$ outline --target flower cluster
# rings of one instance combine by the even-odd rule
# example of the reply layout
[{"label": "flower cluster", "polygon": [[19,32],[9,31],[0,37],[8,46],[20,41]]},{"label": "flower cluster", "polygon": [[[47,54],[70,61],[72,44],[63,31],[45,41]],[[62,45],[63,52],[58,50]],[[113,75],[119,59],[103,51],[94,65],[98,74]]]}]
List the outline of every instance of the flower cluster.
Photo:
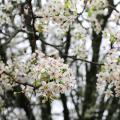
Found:
[{"label": "flower cluster", "polygon": [[28,60],[20,61],[20,59],[16,58],[14,59],[13,63],[8,62],[8,66],[6,66],[2,65],[2,66],[0,69],[0,76],[1,74],[0,80],[3,85],[6,80],[7,84],[9,84],[13,85],[17,83],[23,85],[28,86],[35,90],[35,92],[39,93],[40,95],[46,99],[51,98],[49,99],[53,99],[57,94],[62,93],[73,88],[75,80],[73,73],[66,63],[64,64],[62,59],[55,59],[51,57],[47,57],[42,53],[39,51],[38,51],[34,53],[33,52],[32,57],[31,56]]},{"label": "flower cluster", "polygon": [[17,7],[15,6],[19,6],[17,5],[21,3],[21,0],[7,0],[9,1],[5,1],[3,5],[0,1],[0,24],[1,26],[5,24],[12,25],[10,24],[14,21],[11,21],[12,18],[13,20],[12,15],[14,15],[16,11],[16,9],[13,9]]},{"label": "flower cluster", "polygon": [[39,32],[43,31],[47,31],[47,29],[46,28],[50,21],[54,24],[55,24],[65,32],[68,30],[70,25],[71,25],[75,18],[75,15],[77,15],[75,8],[75,6],[73,7],[74,4],[71,3],[71,0],[66,0],[66,2],[65,3],[60,1],[50,1],[40,9],[35,11],[36,16],[40,16],[41,18],[37,20],[36,21],[35,26],[37,31]]},{"label": "flower cluster", "polygon": [[88,20],[91,21],[93,27],[96,31],[98,34],[101,30],[101,25],[103,21],[102,20],[101,18],[100,20],[101,16],[105,15],[103,16],[107,15],[108,1],[106,0],[98,0],[100,1],[96,0],[92,0],[87,6],[87,8]]},{"label": "flower cluster", "polygon": [[113,91],[111,89],[115,88],[114,89],[114,91],[116,96],[120,96],[120,51],[119,51],[116,49],[111,49],[107,55],[106,58],[106,60],[103,66],[102,67],[101,72],[98,73],[100,74],[97,74],[98,79],[97,86],[98,89],[104,86],[105,87],[108,83],[107,91],[105,92],[108,96],[112,96],[113,95]]},{"label": "flower cluster", "polygon": [[11,3],[8,3],[8,5],[4,4],[6,5],[1,4],[0,7],[0,23],[1,21],[0,25],[6,24],[4,23],[10,24],[11,21],[9,15],[10,17],[10,11],[12,8],[12,7]]},{"label": "flower cluster", "polygon": [[86,59],[87,55],[87,51],[85,47],[87,37],[86,33],[87,35],[87,31],[83,28],[82,27],[81,25],[77,24],[73,24],[73,26],[71,32],[71,44],[70,49],[71,47],[70,51],[70,54],[75,55],[77,55],[77,59],[78,58]]}]

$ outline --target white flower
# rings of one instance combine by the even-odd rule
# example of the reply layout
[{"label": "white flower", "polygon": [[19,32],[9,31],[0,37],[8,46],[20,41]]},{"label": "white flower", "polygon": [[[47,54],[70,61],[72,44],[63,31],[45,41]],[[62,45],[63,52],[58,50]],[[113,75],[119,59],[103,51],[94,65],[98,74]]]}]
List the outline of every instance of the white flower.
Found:
[{"label": "white flower", "polygon": [[[57,28],[63,29],[61,30],[65,32],[69,29],[69,27],[75,19],[76,17],[69,9],[65,9],[65,5],[62,2],[58,1],[50,1],[40,9],[35,11],[35,12],[37,16],[41,16],[41,17],[38,21],[38,18],[35,23],[35,27],[38,32],[42,31],[41,30],[41,29],[45,31],[46,32],[48,31],[48,27],[46,27],[49,23],[50,22],[52,21],[53,24],[57,25]],[[72,6],[71,7],[72,9]]]},{"label": "white flower", "polygon": [[[6,70],[7,74],[1,74],[1,76],[0,80],[2,81],[6,81],[9,86],[12,81],[12,84],[16,84],[16,81],[18,81],[22,83],[27,83],[33,85],[35,88],[35,86],[39,86],[36,91],[42,96],[47,96],[44,98],[49,98],[51,99],[55,97],[57,95],[55,94],[63,93],[73,88],[75,82],[75,78],[71,70],[68,66],[69,65],[64,64],[62,59],[58,58],[59,59],[55,59],[51,57],[47,57],[42,53],[39,51],[34,52],[31,57],[25,62],[20,61],[20,59],[16,58],[15,58],[13,63],[9,62],[8,61],[8,66],[4,67],[4,65],[5,64],[1,63],[2,68],[1,66],[0,71],[4,70],[5,72]],[[29,84],[28,86],[30,87]],[[2,84],[4,84],[3,82]]]},{"label": "white flower", "polygon": [[114,87],[115,94],[116,96],[120,96],[120,51],[116,49],[111,49],[108,53],[105,60],[105,63],[101,70],[97,76],[98,80],[97,85],[98,88],[103,87],[103,84],[106,85],[105,82],[108,83],[108,88],[106,92],[105,92],[108,96],[112,96],[112,93],[114,92],[110,91],[110,87],[111,89],[114,85],[115,89]]}]

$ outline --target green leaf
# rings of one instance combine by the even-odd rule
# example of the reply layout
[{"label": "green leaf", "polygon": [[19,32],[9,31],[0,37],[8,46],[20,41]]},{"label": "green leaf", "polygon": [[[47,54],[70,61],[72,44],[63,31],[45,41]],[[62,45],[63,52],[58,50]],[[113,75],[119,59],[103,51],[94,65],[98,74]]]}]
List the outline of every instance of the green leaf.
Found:
[{"label": "green leaf", "polygon": [[66,0],[65,5],[64,4],[65,9],[70,9],[71,7],[71,0]]},{"label": "green leaf", "polygon": [[88,16],[91,17],[95,9],[96,8],[92,7],[88,10]]},{"label": "green leaf", "polygon": [[35,80],[33,84],[33,85],[38,86],[41,84],[40,80]]},{"label": "green leaf", "polygon": [[113,35],[111,35],[110,38],[111,43],[114,44],[116,42],[117,38]]},{"label": "green leaf", "polygon": [[48,71],[45,71],[41,73],[41,78],[40,79],[45,81],[48,82],[49,82],[50,78],[50,75],[46,72]]},{"label": "green leaf", "polygon": [[63,73],[67,71],[67,69],[65,68],[61,68],[61,72]]},{"label": "green leaf", "polygon": [[64,85],[64,81],[62,79],[59,83]]},{"label": "green leaf", "polygon": [[105,67],[106,66],[102,65],[100,71],[105,72]]},{"label": "green leaf", "polygon": [[120,56],[117,60],[118,63],[120,63]]},{"label": "green leaf", "polygon": [[36,30],[40,33],[44,31],[44,28],[42,24],[39,24],[36,28]]}]

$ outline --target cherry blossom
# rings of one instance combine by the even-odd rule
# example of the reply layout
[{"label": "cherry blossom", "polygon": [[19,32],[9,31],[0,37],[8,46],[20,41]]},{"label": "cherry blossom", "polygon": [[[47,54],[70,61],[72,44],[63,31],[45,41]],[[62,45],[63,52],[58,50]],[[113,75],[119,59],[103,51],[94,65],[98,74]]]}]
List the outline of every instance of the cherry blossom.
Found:
[{"label": "cherry blossom", "polygon": [[20,84],[22,85],[31,87],[31,89],[33,89],[42,96],[47,99],[48,98],[52,99],[57,95],[55,94],[63,93],[67,91],[68,91],[74,87],[75,79],[75,78],[72,71],[69,67],[68,65],[63,63],[64,62],[62,58],[54,59],[55,58],[45,56],[44,54],[39,51],[34,52],[32,55],[29,59],[25,61],[21,61],[19,57],[14,58],[13,62],[9,61],[8,62],[6,67],[1,61],[0,76],[0,80],[3,86],[7,85],[6,84],[12,87],[13,86],[16,84]]}]

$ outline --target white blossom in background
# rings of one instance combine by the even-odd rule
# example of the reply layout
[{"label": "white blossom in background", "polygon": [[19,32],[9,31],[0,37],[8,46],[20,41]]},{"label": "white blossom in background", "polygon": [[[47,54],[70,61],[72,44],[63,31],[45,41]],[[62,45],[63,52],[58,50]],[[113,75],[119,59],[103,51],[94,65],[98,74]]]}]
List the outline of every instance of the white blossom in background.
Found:
[{"label": "white blossom in background", "polygon": [[101,25],[103,21],[99,19],[100,17],[100,15],[102,15],[106,16],[107,15],[108,1],[106,0],[92,0],[88,2],[90,4],[87,4],[87,19],[92,23],[92,27],[94,28],[97,33],[99,33],[101,30]]},{"label": "white blossom in background", "polygon": [[[107,94],[105,95],[112,96],[113,96],[114,91],[115,92],[115,94],[117,97],[120,96],[120,51],[117,49],[111,49],[106,56],[104,65],[102,66],[101,70],[97,75],[98,80],[97,81],[97,85],[98,91],[103,87],[105,87],[108,83],[108,85],[107,89],[105,93]],[[112,90],[113,88],[114,90],[113,92]]]},{"label": "white blossom in background", "polygon": [[16,6],[18,7],[18,6],[21,2],[21,0],[7,0],[7,2],[6,0],[4,4],[0,3],[0,26],[4,25],[5,24],[11,25],[12,23],[11,19],[12,20],[13,19],[11,15],[12,14],[14,14]]},{"label": "white blossom in background", "polygon": [[85,47],[87,37],[86,33],[87,35],[87,32],[81,25],[77,24],[73,24],[73,26],[71,32],[71,45],[70,54],[76,55],[78,59],[79,58],[86,59],[87,55],[87,51]]},{"label": "white blossom in background", "polygon": [[77,13],[75,6],[75,2],[73,5],[71,1],[71,0],[66,1],[68,0],[65,1],[65,2],[50,0],[52,1],[50,1],[42,7],[42,8],[35,11],[36,16],[40,16],[41,17],[37,22],[36,20],[35,26],[37,31],[40,32],[42,31],[40,30],[47,32],[47,27],[46,27],[49,23],[51,21],[54,23],[52,24],[57,24],[57,27],[61,28],[64,32],[68,31],[70,25],[72,25],[72,22],[75,20]]},{"label": "white blossom in background", "polygon": [[64,93],[64,92],[68,91],[73,88],[75,82],[75,78],[73,74],[73,71],[69,68],[67,64],[64,64],[62,59],[61,58],[55,59],[51,57],[47,57],[42,53],[40,51],[36,51],[38,52],[32,54],[32,58],[31,56],[27,61],[21,61],[19,57],[14,58],[13,62],[8,62],[8,64],[6,67],[1,61],[0,74],[0,81],[4,86],[7,84],[13,86],[16,84],[20,84],[24,85],[24,83],[27,83],[29,87],[31,87],[32,91],[35,87],[36,88],[36,92],[40,94],[43,98],[47,100],[48,98],[52,99],[57,95],[60,93]]}]

